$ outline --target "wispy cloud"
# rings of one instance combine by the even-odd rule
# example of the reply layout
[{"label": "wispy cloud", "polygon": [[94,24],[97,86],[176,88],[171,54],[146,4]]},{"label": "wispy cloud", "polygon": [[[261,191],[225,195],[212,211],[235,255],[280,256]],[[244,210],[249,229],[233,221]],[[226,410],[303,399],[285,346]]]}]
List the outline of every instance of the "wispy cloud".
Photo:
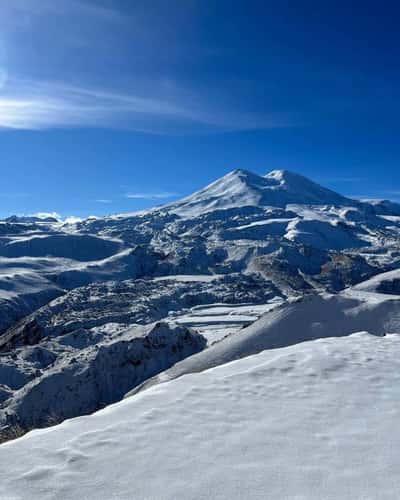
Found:
[{"label": "wispy cloud", "polygon": [[0,98],[0,127],[19,129],[40,129],[54,127],[68,127],[91,126],[97,127],[120,126],[136,128],[140,127],[139,122],[145,124],[146,118],[156,116],[168,118],[187,117],[191,113],[173,104],[153,98],[125,94],[93,88],[71,86],[56,82],[15,81],[11,82]]},{"label": "wispy cloud", "polygon": [[94,128],[118,128],[156,134],[184,134],[287,127],[296,125],[297,121],[290,113],[264,113],[257,110],[249,111],[238,105],[238,99],[228,97],[231,86],[223,81],[218,85],[212,85],[197,78],[184,78],[174,68],[181,66],[194,55],[180,29],[193,14],[191,2],[187,1],[184,8],[174,8],[160,1],[156,9],[144,5],[128,5],[121,11],[102,2],[83,0],[13,0],[2,7],[0,18],[0,128],[37,130],[57,128],[87,127]]},{"label": "wispy cloud", "polygon": [[107,204],[113,203],[111,199],[95,199],[94,201],[98,203]]},{"label": "wispy cloud", "polygon": [[121,128],[150,133],[167,133],[180,134],[215,131],[225,131],[258,128],[272,128],[293,126],[289,116],[274,114],[264,116],[248,113],[234,112],[223,109],[209,109],[206,103],[201,104],[201,96],[188,96],[187,92],[182,91],[181,99],[165,97],[164,89],[157,89],[153,84],[152,95],[145,95],[90,87],[69,85],[61,82],[44,82],[12,79],[0,94],[0,128],[37,130],[55,128],[87,127],[102,128]]},{"label": "wispy cloud", "polygon": [[129,193],[125,194],[125,197],[130,199],[153,200],[157,200],[173,198],[179,196],[179,193],[173,192],[161,191],[163,192],[143,192]]}]

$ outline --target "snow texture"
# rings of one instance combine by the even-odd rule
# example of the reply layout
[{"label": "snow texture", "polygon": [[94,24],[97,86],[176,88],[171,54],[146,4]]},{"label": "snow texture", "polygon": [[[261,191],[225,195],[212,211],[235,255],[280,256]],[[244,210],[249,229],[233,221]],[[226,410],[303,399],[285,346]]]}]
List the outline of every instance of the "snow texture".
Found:
[{"label": "snow texture", "polygon": [[52,428],[34,431],[22,438],[0,446],[0,498],[12,500],[37,500],[91,498],[99,500],[140,498],[149,500],[250,499],[272,498],[314,500],[349,500],[365,498],[388,500],[396,499],[400,486],[398,471],[400,465],[398,421],[400,416],[400,363],[399,358],[400,338],[397,334],[380,337],[357,332],[349,337],[322,339],[260,353],[204,372],[191,374],[153,388],[90,416],[74,419]]}]

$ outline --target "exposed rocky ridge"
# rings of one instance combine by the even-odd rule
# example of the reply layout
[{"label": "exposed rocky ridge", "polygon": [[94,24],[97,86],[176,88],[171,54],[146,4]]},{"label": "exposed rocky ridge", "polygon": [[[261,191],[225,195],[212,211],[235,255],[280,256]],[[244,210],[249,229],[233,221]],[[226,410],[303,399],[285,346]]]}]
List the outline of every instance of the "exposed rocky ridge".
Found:
[{"label": "exposed rocky ridge", "polygon": [[[66,347],[61,354],[38,346],[25,347],[23,354],[24,367],[20,371],[21,380],[13,385],[13,397],[0,407],[0,428],[16,425],[23,427],[41,426],[46,425],[49,418],[58,421],[84,414],[90,413],[122,398],[124,394],[144,380],[169,367],[186,356],[196,353],[205,347],[206,341],[202,336],[182,326],[164,323],[157,323],[148,327],[134,327],[125,331],[117,337],[101,341],[94,333],[78,330],[62,339],[61,343]],[[0,373],[9,366],[4,356],[0,356],[2,366]],[[21,386],[23,375],[27,383]],[[28,365],[31,371],[31,377],[29,377]],[[87,348],[82,348],[83,343]]]}]

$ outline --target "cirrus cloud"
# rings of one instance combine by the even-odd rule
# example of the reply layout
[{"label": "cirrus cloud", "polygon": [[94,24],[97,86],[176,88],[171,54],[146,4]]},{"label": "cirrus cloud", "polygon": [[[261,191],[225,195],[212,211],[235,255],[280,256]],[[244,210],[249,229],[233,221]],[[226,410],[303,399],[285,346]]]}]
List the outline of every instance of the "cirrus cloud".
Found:
[{"label": "cirrus cloud", "polygon": [[187,46],[186,34],[181,32],[182,26],[195,20],[193,2],[186,1],[184,9],[158,1],[153,8],[142,2],[126,5],[120,10],[115,7],[118,3],[83,0],[13,0],[2,7],[0,19],[0,128],[38,130],[57,128],[117,128],[147,133],[174,134],[208,133],[252,129],[281,128],[295,125],[296,120],[290,114],[249,110],[239,105],[241,101],[229,96],[232,85],[224,81],[214,85],[197,77],[185,78],[178,69],[195,55],[202,56],[201,48],[194,45]]},{"label": "cirrus cloud", "polygon": [[174,198],[179,196],[179,193],[174,192],[162,191],[160,192],[141,192],[127,193],[126,192],[125,197],[129,199],[148,200],[157,200]]}]

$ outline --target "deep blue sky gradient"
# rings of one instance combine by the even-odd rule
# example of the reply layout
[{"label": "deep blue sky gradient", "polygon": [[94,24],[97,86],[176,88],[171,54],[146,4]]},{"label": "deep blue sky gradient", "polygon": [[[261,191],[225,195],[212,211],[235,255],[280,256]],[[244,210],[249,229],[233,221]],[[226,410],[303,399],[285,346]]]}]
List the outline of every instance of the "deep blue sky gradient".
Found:
[{"label": "deep blue sky gradient", "polygon": [[[75,2],[73,12],[60,0],[59,7],[31,13],[28,0],[21,1],[20,10],[9,14],[4,46],[3,66],[7,71],[7,80],[0,92],[0,126],[2,109],[1,94],[13,101],[33,99],[24,81],[33,82],[40,103],[62,98],[61,109],[46,108],[45,124],[28,107],[26,123],[17,126],[13,115],[7,116],[0,130],[1,171],[0,215],[54,211],[64,215],[82,216],[129,211],[151,206],[188,194],[233,169],[242,167],[261,174],[279,168],[294,170],[344,194],[359,197],[400,199],[400,149],[398,120],[400,109],[400,36],[398,32],[399,7],[390,2],[298,2],[220,1],[86,2]],[[92,93],[92,89],[155,100],[155,112],[126,112],[113,99],[111,108],[103,112],[104,97]],[[60,83],[90,89],[90,102],[78,101],[91,106],[88,113],[76,113],[71,121],[63,122],[63,114],[70,113],[71,96],[59,90]],[[158,113],[159,102],[178,108],[179,112]],[[94,102],[97,113],[88,119]],[[42,9],[36,1],[30,8]]]}]

